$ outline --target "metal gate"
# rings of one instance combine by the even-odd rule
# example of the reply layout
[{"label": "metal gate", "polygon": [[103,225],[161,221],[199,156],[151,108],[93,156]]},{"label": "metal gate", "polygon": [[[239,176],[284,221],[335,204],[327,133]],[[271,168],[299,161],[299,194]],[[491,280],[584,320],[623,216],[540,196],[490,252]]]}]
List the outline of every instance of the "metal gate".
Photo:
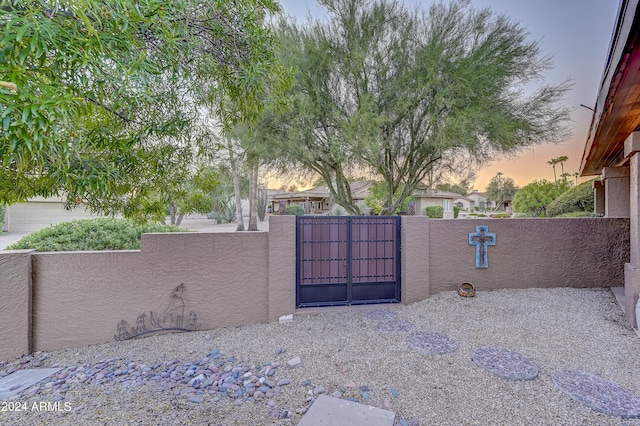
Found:
[{"label": "metal gate", "polygon": [[346,217],[332,217],[299,216],[296,221],[297,265],[296,307],[327,306],[380,303],[392,303],[400,301],[400,217],[366,217],[362,216]]}]

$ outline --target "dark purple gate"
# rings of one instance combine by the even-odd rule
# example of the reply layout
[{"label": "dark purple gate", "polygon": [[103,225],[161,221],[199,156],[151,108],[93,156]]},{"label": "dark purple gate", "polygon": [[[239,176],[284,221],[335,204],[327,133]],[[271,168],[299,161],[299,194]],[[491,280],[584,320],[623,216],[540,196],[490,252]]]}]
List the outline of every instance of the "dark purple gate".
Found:
[{"label": "dark purple gate", "polygon": [[360,216],[349,217],[339,216],[298,216],[297,221],[297,272],[296,301],[297,307],[327,306],[378,303],[394,303],[400,301],[400,217]]}]

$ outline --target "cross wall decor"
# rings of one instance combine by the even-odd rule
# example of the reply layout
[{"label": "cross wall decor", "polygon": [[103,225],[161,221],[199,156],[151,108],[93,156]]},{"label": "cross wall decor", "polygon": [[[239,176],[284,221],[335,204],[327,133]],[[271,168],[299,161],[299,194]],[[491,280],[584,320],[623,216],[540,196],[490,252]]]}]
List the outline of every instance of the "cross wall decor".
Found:
[{"label": "cross wall decor", "polygon": [[496,233],[488,233],[488,226],[484,225],[476,226],[476,233],[469,233],[469,245],[476,245],[476,268],[488,268],[488,246],[496,246]]}]

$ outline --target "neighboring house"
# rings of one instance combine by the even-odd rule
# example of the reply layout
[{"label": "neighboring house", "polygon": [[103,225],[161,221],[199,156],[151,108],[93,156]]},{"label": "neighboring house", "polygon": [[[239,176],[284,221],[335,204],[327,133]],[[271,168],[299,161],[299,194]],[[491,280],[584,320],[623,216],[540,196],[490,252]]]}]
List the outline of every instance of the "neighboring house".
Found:
[{"label": "neighboring house", "polygon": [[454,207],[454,201],[460,197],[460,194],[444,191],[425,189],[421,189],[414,191],[413,196],[415,201],[416,215],[426,215],[425,210],[427,207],[436,206],[442,206],[444,209],[444,218],[454,218],[453,205]]},{"label": "neighboring house", "polygon": [[23,203],[19,203],[8,206],[5,216],[4,229],[9,232],[22,233],[28,233],[58,223],[80,219],[86,219],[100,216],[90,213],[82,204],[74,209],[68,211],[64,207],[64,201],[59,198],[51,198],[35,197]]},{"label": "neighboring house", "polygon": [[480,210],[484,210],[491,209],[493,205],[487,198],[486,193],[480,192],[478,190],[474,190],[464,197],[474,201],[474,209],[477,208]]},{"label": "neighboring house", "polygon": [[580,166],[580,176],[601,176],[601,181],[594,181],[595,211],[609,217],[630,218],[630,261],[624,265],[625,290],[619,299],[623,305],[627,319],[631,325],[636,325],[636,300],[640,291],[640,131],[640,71],[640,42],[640,13],[639,0],[622,0],[612,37],[592,119]]},{"label": "neighboring house", "polygon": [[[327,214],[331,208],[331,201],[330,192],[327,186],[319,186],[303,191],[279,193],[272,195],[271,199],[272,207],[272,211],[278,211],[280,201],[286,201],[288,205],[298,205],[304,208],[306,214]],[[353,181],[350,185],[354,202],[364,201],[374,183],[373,181]]]},{"label": "neighboring house", "polygon": [[454,205],[458,206],[461,210],[468,211],[470,212],[474,210],[476,205],[476,201],[474,199],[466,197],[467,196],[459,196],[459,198],[454,199]]}]

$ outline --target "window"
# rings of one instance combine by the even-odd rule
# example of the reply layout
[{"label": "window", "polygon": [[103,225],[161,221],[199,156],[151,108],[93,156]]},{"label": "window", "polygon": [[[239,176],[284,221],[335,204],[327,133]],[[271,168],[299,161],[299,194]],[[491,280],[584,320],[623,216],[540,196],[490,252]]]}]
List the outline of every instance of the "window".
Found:
[{"label": "window", "polygon": [[443,202],[444,211],[452,211],[453,209],[452,204],[453,206],[453,204],[452,200],[448,199],[444,199]]}]

